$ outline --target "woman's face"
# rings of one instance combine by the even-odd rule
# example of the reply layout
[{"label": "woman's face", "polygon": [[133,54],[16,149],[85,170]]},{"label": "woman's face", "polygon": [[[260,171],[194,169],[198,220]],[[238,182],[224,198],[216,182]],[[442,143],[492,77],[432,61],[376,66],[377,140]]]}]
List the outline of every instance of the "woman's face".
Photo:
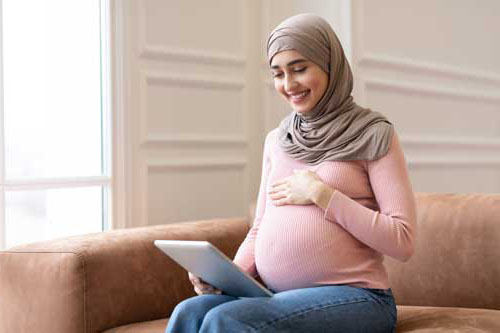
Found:
[{"label": "woman's face", "polygon": [[319,101],[325,92],[328,85],[328,74],[323,71],[318,65],[308,60],[295,50],[288,50],[277,53],[273,58],[271,64],[271,70],[273,77],[275,89],[290,105],[294,111],[301,113],[309,112]]}]

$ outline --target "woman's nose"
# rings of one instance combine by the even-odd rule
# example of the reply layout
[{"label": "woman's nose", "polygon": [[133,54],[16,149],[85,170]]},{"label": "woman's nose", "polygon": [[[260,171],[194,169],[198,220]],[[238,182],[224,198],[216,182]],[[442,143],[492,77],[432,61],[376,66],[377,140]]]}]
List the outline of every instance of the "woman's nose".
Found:
[{"label": "woman's nose", "polygon": [[294,89],[297,85],[297,83],[293,76],[291,75],[286,75],[284,85],[285,91],[290,91]]}]

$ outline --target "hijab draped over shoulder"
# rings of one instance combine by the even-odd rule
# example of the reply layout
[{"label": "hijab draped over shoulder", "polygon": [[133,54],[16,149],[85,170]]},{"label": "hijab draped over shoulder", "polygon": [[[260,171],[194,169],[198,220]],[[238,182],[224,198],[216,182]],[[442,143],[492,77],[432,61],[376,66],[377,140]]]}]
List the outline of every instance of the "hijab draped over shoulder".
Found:
[{"label": "hijab draped over shoulder", "polygon": [[305,113],[300,114],[294,111],[280,122],[278,136],[279,144],[284,152],[293,158],[314,165],[324,161],[343,160],[375,160],[385,155],[389,148],[394,130],[392,124],[381,114],[355,104],[351,95],[353,87],[353,76],[341,45],[336,35],[328,23],[320,17],[312,14],[301,14],[289,18],[276,27],[271,33],[268,39],[267,48],[268,59],[270,65],[274,55],[284,50],[295,50],[320,67],[328,74],[329,82],[324,94],[313,109]]}]

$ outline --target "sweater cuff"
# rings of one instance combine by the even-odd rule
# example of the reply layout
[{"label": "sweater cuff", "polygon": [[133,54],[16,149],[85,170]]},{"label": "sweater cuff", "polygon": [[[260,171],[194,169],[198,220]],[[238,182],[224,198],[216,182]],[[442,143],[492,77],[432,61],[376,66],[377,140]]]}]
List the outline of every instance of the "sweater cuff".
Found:
[{"label": "sweater cuff", "polygon": [[341,191],[335,190],[331,197],[327,207],[325,210],[324,218],[327,220],[334,222],[336,221],[334,214],[334,209],[339,206],[338,205],[342,193],[339,192]]}]

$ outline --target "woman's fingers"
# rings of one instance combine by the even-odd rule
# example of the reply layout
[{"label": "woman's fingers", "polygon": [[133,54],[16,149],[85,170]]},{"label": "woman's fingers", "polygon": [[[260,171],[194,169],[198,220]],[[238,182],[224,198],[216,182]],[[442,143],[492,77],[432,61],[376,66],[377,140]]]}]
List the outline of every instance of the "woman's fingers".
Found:
[{"label": "woman's fingers", "polygon": [[214,288],[214,287],[208,284],[201,282],[197,284],[202,290],[209,290]]},{"label": "woman's fingers", "polygon": [[188,273],[189,277],[189,280],[193,283],[191,284],[197,285],[201,285],[199,286],[206,287],[211,285],[205,283],[202,279],[196,276],[191,273]]},{"label": "woman's fingers", "polygon": [[276,200],[280,199],[285,198],[288,196],[288,192],[281,192],[279,193],[271,194],[269,195],[271,199]]},{"label": "woman's fingers", "polygon": [[195,286],[194,289],[195,293],[199,295],[205,295],[210,294],[221,295],[222,291],[218,289],[211,286],[208,288],[204,289],[197,286]]},{"label": "woman's fingers", "polygon": [[289,177],[285,177],[287,178],[284,178],[280,180],[274,182],[271,186],[275,187],[281,185],[285,184],[288,180]]},{"label": "woman's fingers", "polygon": [[194,288],[195,293],[198,295],[203,295],[203,293],[196,285]]},{"label": "woman's fingers", "polygon": [[190,280],[194,287],[195,292],[199,295],[208,294],[216,294],[220,295],[222,292],[218,289],[209,284],[205,283],[202,279],[189,272],[188,275]]},{"label": "woman's fingers", "polygon": [[284,198],[279,200],[273,201],[273,203],[274,205],[279,206],[287,204],[288,198]]},{"label": "woman's fingers", "polygon": [[200,279],[196,276],[190,272],[188,272],[188,276],[190,281],[194,284],[195,283],[199,283],[200,281]]},{"label": "woman's fingers", "polygon": [[194,286],[194,290],[198,295],[209,294],[214,293],[215,289],[212,286],[204,284],[197,284],[195,285]]},{"label": "woman's fingers", "polygon": [[275,186],[274,186],[269,190],[269,194],[271,194],[286,190],[288,189],[288,184],[286,183],[281,185]]}]

